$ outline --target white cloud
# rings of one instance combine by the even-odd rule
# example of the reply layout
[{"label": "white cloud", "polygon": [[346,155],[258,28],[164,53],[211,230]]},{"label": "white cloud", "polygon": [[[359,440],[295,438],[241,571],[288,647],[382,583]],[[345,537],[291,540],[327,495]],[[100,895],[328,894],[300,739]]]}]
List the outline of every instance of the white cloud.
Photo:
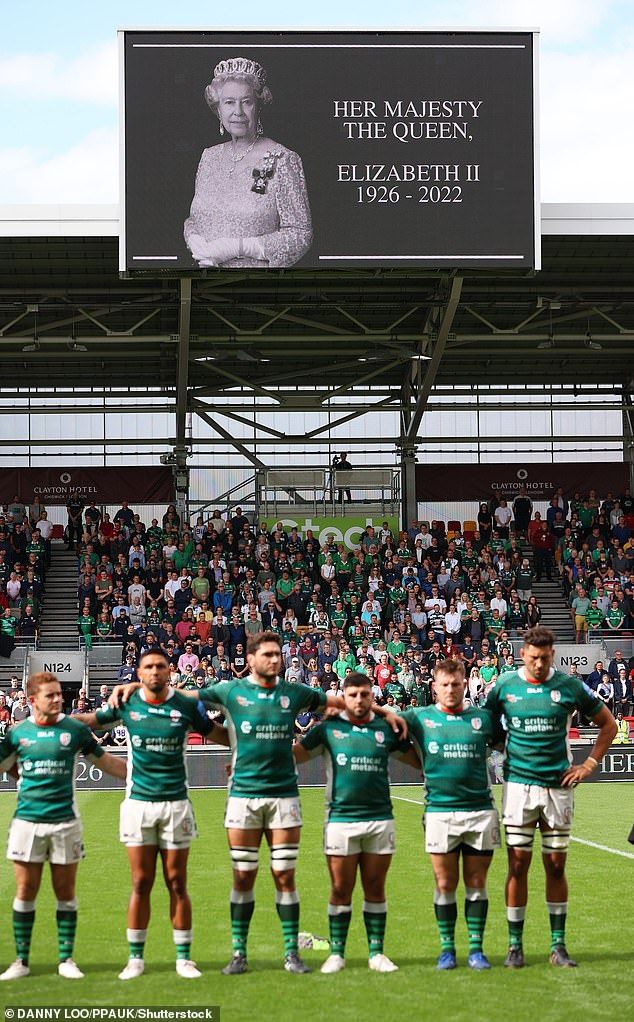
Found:
[{"label": "white cloud", "polygon": [[573,55],[562,53],[542,54],[540,93],[542,201],[573,202],[634,202],[634,135],[630,129],[631,111],[634,105],[634,44],[630,43],[616,52]]},{"label": "white cloud", "polygon": [[118,203],[118,134],[116,128],[94,130],[78,141],[69,149],[53,156],[45,156],[30,147],[0,149],[0,179],[3,183],[3,201],[14,203]]},{"label": "white cloud", "polygon": [[61,99],[78,103],[116,106],[118,91],[117,46],[115,41],[98,45],[79,54],[71,60],[66,60],[60,55],[52,52],[39,54],[21,53],[0,55],[0,90],[8,94],[17,93],[23,98],[36,99],[43,104]]},{"label": "white cloud", "polygon": [[614,5],[613,0],[529,0],[486,0],[478,5],[478,25],[509,27],[539,28],[544,44],[568,42],[573,43],[592,36],[597,28],[609,14]]}]

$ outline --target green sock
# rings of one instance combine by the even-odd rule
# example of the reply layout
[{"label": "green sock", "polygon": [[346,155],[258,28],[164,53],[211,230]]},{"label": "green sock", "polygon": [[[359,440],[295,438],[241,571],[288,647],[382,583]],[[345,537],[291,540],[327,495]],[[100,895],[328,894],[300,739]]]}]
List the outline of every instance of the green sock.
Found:
[{"label": "green sock", "polygon": [[441,942],[441,951],[455,952],[455,931],[457,916],[456,892],[442,893],[436,889],[434,893],[434,909]]},{"label": "green sock", "polygon": [[177,960],[191,960],[192,929],[186,930],[173,929],[173,939],[176,950],[176,956]]},{"label": "green sock", "polygon": [[126,931],[126,937],[129,947],[129,959],[143,959],[144,955],[144,950],[147,934],[147,929],[137,930],[128,928]]},{"label": "green sock", "polygon": [[56,916],[58,940],[58,955],[60,963],[72,957],[77,924],[77,902],[73,900],[71,901],[57,901],[57,907]]},{"label": "green sock", "polygon": [[299,897],[296,891],[288,892],[276,891],[276,906],[282,929],[284,944],[284,953],[285,957],[298,951],[299,915],[300,911]]},{"label": "green sock", "polygon": [[384,953],[383,952],[387,915],[387,902],[375,903],[368,902],[364,900],[363,905],[363,913],[368,943],[369,957]]},{"label": "green sock", "polygon": [[328,910],[329,934],[332,954],[344,957],[347,937],[351,919],[352,909],[352,905],[334,905],[329,903]]},{"label": "green sock", "polygon": [[231,927],[233,953],[246,957],[249,926],[255,907],[253,890],[242,892],[232,889],[230,899]]},{"label": "green sock", "polygon": [[516,907],[507,906],[507,916],[509,935],[509,945],[512,947],[517,947],[521,948],[523,943],[523,933],[526,910],[526,906]]},{"label": "green sock", "polygon": [[467,887],[465,893],[465,917],[467,926],[469,943],[469,952],[482,951],[484,934],[489,904],[486,889],[476,889]]},{"label": "green sock", "polygon": [[567,912],[567,902],[555,903],[547,902],[547,907],[549,914],[551,934],[551,951],[557,946],[565,946],[565,935]]},{"label": "green sock", "polygon": [[35,917],[35,902],[28,902],[15,898],[13,904],[13,928],[16,950],[16,957],[22,961],[24,965],[28,965],[32,933]]}]

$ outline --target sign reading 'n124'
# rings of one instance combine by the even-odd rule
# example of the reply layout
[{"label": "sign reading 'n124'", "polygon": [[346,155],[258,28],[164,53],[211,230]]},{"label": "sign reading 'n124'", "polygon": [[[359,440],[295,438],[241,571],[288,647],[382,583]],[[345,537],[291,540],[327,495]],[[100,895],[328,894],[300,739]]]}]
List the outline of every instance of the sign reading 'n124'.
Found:
[{"label": "sign reading 'n124'", "polygon": [[136,31],[120,32],[124,230],[121,237],[121,272],[188,274],[215,268],[470,267],[540,268],[536,124],[537,34],[529,31],[325,32]]}]

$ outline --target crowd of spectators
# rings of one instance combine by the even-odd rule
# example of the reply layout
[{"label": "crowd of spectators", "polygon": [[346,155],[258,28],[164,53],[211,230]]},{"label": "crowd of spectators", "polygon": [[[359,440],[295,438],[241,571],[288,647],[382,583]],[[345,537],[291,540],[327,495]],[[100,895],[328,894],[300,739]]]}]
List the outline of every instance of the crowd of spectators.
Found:
[{"label": "crowd of spectators", "polygon": [[11,641],[18,637],[29,640],[37,638],[45,585],[46,572],[50,563],[53,526],[43,505],[38,500],[27,507],[17,496],[0,510],[0,635]]},{"label": "crowd of spectators", "polygon": [[207,522],[200,516],[193,527],[181,522],[174,506],[146,526],[126,502],[111,519],[96,508],[80,509],[71,543],[77,546],[79,561],[79,630],[87,644],[117,642],[123,651],[119,680],[132,679],[139,652],[158,646],[169,656],[172,685],[191,689],[247,674],[246,643],[249,636],[270,628],[282,637],[285,678],[326,689],[339,690],[348,672],[359,669],[373,679],[376,701],[404,706],[431,702],[430,679],[434,664],[447,657],[462,659],[469,679],[469,698],[478,705],[501,672],[515,668],[511,639],[541,621],[541,611],[532,590],[534,574],[508,519],[494,513],[492,528],[465,537],[460,530],[447,532],[442,523],[413,522],[408,531],[393,535],[386,521],[380,530],[368,525],[353,551],[323,535],[321,544],[311,530],[285,529],[281,523],[253,526],[239,507],[227,520],[216,510]]}]

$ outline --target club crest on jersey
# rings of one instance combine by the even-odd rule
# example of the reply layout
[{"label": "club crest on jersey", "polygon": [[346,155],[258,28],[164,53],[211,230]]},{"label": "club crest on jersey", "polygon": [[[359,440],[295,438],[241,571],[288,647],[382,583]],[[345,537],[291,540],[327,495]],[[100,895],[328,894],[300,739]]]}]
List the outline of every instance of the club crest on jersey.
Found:
[{"label": "club crest on jersey", "polygon": [[553,702],[558,703],[561,701],[561,694],[559,690],[552,690],[550,694],[550,697]]},{"label": "club crest on jersey", "polygon": [[471,723],[472,728],[476,731],[479,731],[482,727],[482,721],[480,717],[472,718]]},{"label": "club crest on jersey", "polygon": [[71,742],[71,734],[67,732],[61,732],[59,736],[60,744],[65,747],[69,746]]},{"label": "club crest on jersey", "polygon": [[170,710],[170,720],[174,722],[181,720],[182,715],[180,711],[176,709]]},{"label": "club crest on jersey", "polygon": [[287,710],[290,706],[290,698],[286,695],[282,695],[280,698],[280,704],[281,708]]},{"label": "club crest on jersey", "polygon": [[383,732],[379,731],[375,731],[375,741],[379,744],[383,744],[385,740],[385,736]]}]

